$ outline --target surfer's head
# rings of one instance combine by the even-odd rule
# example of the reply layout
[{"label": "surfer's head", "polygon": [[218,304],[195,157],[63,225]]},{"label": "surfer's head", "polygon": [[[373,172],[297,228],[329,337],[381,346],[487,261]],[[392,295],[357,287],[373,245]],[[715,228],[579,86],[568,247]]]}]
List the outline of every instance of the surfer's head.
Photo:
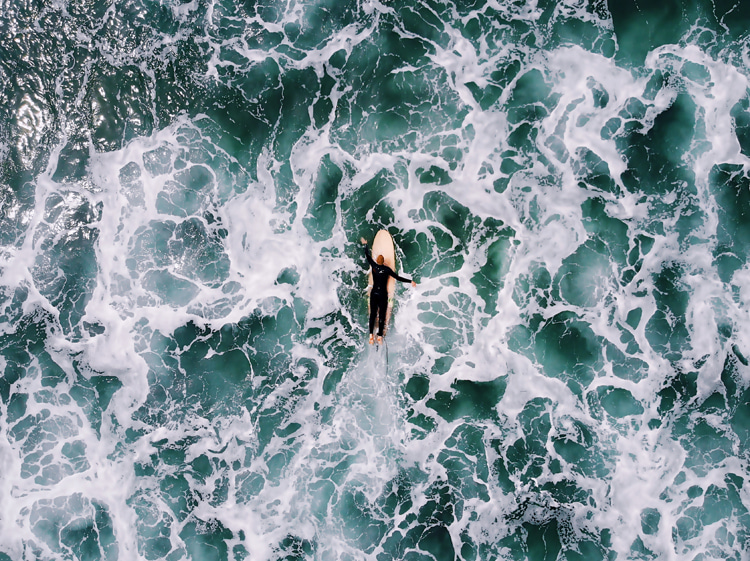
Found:
[{"label": "surfer's head", "polygon": [[384,261],[384,257],[382,255],[378,255],[376,259],[377,264],[382,265],[383,265]]}]

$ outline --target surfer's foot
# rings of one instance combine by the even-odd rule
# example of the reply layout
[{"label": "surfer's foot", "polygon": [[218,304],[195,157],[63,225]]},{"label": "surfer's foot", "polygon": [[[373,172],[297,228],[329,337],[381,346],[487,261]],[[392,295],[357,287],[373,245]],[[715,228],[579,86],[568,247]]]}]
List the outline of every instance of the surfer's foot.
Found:
[{"label": "surfer's foot", "polygon": [[369,339],[369,343],[371,346],[374,342],[374,338],[373,334],[370,334]]},{"label": "surfer's foot", "polygon": [[382,336],[378,336],[378,340],[377,338],[378,345],[382,345],[383,341],[383,340]]}]

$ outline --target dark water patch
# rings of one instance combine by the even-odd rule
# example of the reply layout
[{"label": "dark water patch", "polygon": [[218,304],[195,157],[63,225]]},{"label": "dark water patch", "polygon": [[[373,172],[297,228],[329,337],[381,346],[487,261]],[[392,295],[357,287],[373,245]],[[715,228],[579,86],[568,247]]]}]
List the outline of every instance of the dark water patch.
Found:
[{"label": "dark water patch", "polygon": [[658,532],[661,519],[661,514],[656,508],[646,508],[641,513],[641,527],[644,534],[651,535],[655,534]]},{"label": "dark water patch", "polygon": [[316,180],[307,214],[303,221],[312,238],[317,241],[321,241],[330,237],[337,218],[336,204],[339,186],[343,177],[343,171],[331,161],[330,156],[326,155],[321,163]]},{"label": "dark water patch", "polygon": [[[561,504],[567,505],[572,504],[583,505],[592,504],[591,491],[580,487],[572,479],[564,479],[557,481],[549,481],[543,484],[540,488],[543,492],[547,492],[552,497]],[[555,473],[556,468],[551,461],[551,468]]]},{"label": "dark water patch", "polygon": [[[629,240],[629,248],[627,260],[627,264],[622,273],[621,284],[629,284],[640,271],[643,265],[644,257],[652,250],[655,240],[653,237],[643,234],[638,234]],[[629,325],[635,329],[640,322],[642,311],[639,307],[639,313],[632,309],[629,313],[627,321]],[[634,326],[631,322],[635,322]]]},{"label": "dark water patch", "polygon": [[341,530],[347,541],[353,546],[365,553],[370,553],[374,551],[387,533],[387,523],[381,519],[378,512],[367,498],[362,490],[357,488],[343,490],[337,503],[333,506],[332,511],[336,513],[342,522]]},{"label": "dark water patch", "polygon": [[626,354],[613,344],[608,341],[604,343],[605,351],[605,357],[610,362],[613,374],[623,379],[638,382],[648,376],[649,367],[648,363],[641,359],[630,355],[639,355],[641,351],[630,331],[622,330],[622,334],[620,341],[627,344]]},{"label": "dark water patch", "polygon": [[748,36],[747,31],[750,27],[750,10],[746,4],[735,2],[731,0],[712,0],[713,13],[721,26],[729,31],[731,38],[736,41]]},{"label": "dark water patch", "polygon": [[133,138],[151,135],[154,125],[154,120],[149,92],[151,86],[148,79],[137,66],[114,67],[109,65],[103,65],[96,68],[89,79],[88,88],[84,102],[90,106],[87,128],[91,133],[91,140],[97,151],[104,152],[119,149]]},{"label": "dark water patch", "polygon": [[[552,279],[548,270],[543,264],[537,262],[530,265],[526,273],[519,276],[513,291],[513,299],[516,304],[524,308],[528,307],[532,301],[541,308],[546,308],[551,301],[552,297],[551,293]],[[519,336],[525,329],[519,326],[518,331]]]},{"label": "dark water patch", "polygon": [[[14,296],[14,304],[20,306],[13,314],[11,324],[14,328],[0,334],[0,355],[5,361],[3,376],[0,379],[0,397],[6,405],[10,398],[12,385],[27,375],[31,376],[36,375],[37,370],[32,367],[34,360],[38,360],[43,374],[42,386],[53,385],[58,381],[65,379],[66,373],[52,358],[46,348],[49,330],[54,330],[56,322],[54,317],[50,313],[34,310],[27,314],[20,307],[28,296],[27,291],[20,290]],[[44,378],[49,376],[49,382]]]},{"label": "dark water patch", "polygon": [[83,367],[74,361],[74,369],[78,375],[68,394],[73,398],[86,415],[92,428],[99,434],[104,415],[114,395],[123,385],[117,377],[105,375],[95,375],[88,377],[82,375]]},{"label": "dark water patch", "polygon": [[185,522],[197,505],[197,498],[195,494],[192,490],[189,482],[183,474],[170,474],[163,475],[159,482],[160,497],[164,504],[168,506],[176,520],[180,522]]},{"label": "dark water patch", "polygon": [[438,186],[446,185],[452,182],[451,176],[447,170],[434,165],[426,170],[423,168],[418,168],[416,172],[419,177],[420,182],[424,184],[434,184]]},{"label": "dark water patch", "polygon": [[257,158],[268,145],[273,136],[275,128],[281,115],[284,92],[282,85],[282,70],[276,60],[269,56],[264,61],[256,62],[228,80],[216,83],[206,101],[211,104],[205,111],[216,124],[221,132],[218,144],[230,154],[237,159],[251,177],[257,181]]},{"label": "dark water patch", "polygon": [[315,103],[313,107],[313,120],[315,127],[320,128],[324,127],[333,117],[333,107],[332,92],[337,83],[335,79],[326,72],[321,81],[320,97]]},{"label": "dark water patch", "polygon": [[534,340],[534,355],[541,365],[546,375],[563,380],[574,393],[580,396],[585,388],[593,381],[595,374],[602,366],[600,343],[589,325],[570,312],[561,312],[543,324]]},{"label": "dark water patch", "polygon": [[212,520],[209,522],[187,522],[180,533],[180,536],[184,542],[189,558],[194,559],[199,559],[207,561],[220,561],[228,558],[228,548],[227,541],[233,537],[233,533],[225,527],[217,520]]},{"label": "dark water patch", "polygon": [[716,231],[716,239],[717,243],[714,253],[715,262],[722,282],[730,283],[735,272],[747,263],[750,244],[750,182],[741,166],[723,164],[712,168],[710,179],[715,200],[718,208],[718,217],[719,221]]},{"label": "dark water patch", "polygon": [[462,503],[458,501],[454,490],[446,482],[438,481],[425,490],[424,495],[425,500],[419,509],[417,515],[417,522],[423,526],[414,528],[422,538],[424,534],[424,531],[436,526],[444,527],[450,525],[460,518],[463,508]]},{"label": "dark water patch", "polygon": [[[193,37],[179,37],[180,31],[195,23],[196,11],[178,23],[179,13],[167,7],[134,2],[116,6],[98,2],[93,9],[76,3],[63,9],[53,6],[27,11],[19,9],[21,27],[6,41],[0,41],[0,50],[6,51],[13,67],[10,75],[35,84],[33,90],[42,96],[48,117],[40,128],[43,136],[56,135],[63,129],[71,142],[64,150],[54,177],[58,180],[84,179],[88,162],[87,146],[90,141],[97,149],[105,151],[116,149],[132,138],[150,134],[156,124],[167,125],[188,105],[186,101],[200,91],[200,67],[207,61]],[[45,159],[48,148],[46,139],[38,143],[39,155]],[[19,81],[10,91],[22,92],[25,86]],[[170,39],[175,38],[178,49]]]},{"label": "dark water patch", "polygon": [[505,155],[510,156],[503,161],[501,168],[502,172],[511,176],[520,169],[524,169],[530,165],[529,160],[530,155],[535,155],[537,151],[536,143],[539,132],[538,128],[528,121],[522,121],[521,123],[513,127],[507,138],[508,145],[515,150]]},{"label": "dark water patch", "polygon": [[[150,335],[150,348],[142,354],[149,366],[149,397],[134,417],[157,426],[172,418],[198,413],[207,418],[212,418],[218,415],[237,414],[246,406],[259,426],[261,442],[267,443],[281,419],[277,414],[281,409],[266,410],[263,406],[264,398],[286,379],[299,382],[301,375],[315,375],[304,368],[294,368],[290,355],[292,338],[299,328],[293,309],[281,307],[275,316],[253,315],[236,324],[228,324],[215,332],[189,324],[175,331],[174,337],[167,337],[157,332]],[[265,384],[252,384],[256,376],[265,380]]]},{"label": "dark water patch", "polygon": [[655,4],[644,5],[634,0],[609,0],[607,4],[611,15],[618,46],[616,58],[623,63],[634,66],[639,66],[643,64],[647,54],[657,47],[667,44],[677,44],[693,20],[688,20],[687,8],[678,0],[668,0]]},{"label": "dark water patch", "polygon": [[621,190],[612,177],[608,164],[592,151],[586,148],[577,148],[573,162],[573,169],[580,181],[583,187],[616,195],[620,195]]},{"label": "dark water patch", "polygon": [[[447,361],[447,367],[460,353],[460,343],[465,339],[473,341],[474,334],[471,324],[467,322],[476,306],[466,295],[451,294],[446,302],[438,300],[428,303],[422,303],[417,306],[421,311],[418,317],[430,327],[424,327],[425,342],[434,346],[439,355],[444,355],[435,360],[438,367],[450,357],[452,358]],[[462,303],[466,304],[469,313],[465,315],[464,310],[456,309]],[[444,373],[447,369],[438,368],[437,374]]]},{"label": "dark water patch", "polygon": [[545,23],[544,40],[549,41],[549,49],[561,45],[577,45],[583,47],[586,51],[597,53],[609,58],[615,55],[616,49],[615,36],[610,27],[610,15],[607,10],[604,2],[594,2],[580,6],[585,12],[579,11],[573,14],[558,10],[555,2],[550,2],[547,6],[544,16],[540,19],[540,23]]},{"label": "dark water patch", "polygon": [[684,273],[683,269],[679,264],[666,264],[660,272],[654,275],[654,286],[653,295],[656,301],[657,309],[647,322],[645,331],[646,337],[653,349],[669,360],[674,361],[679,361],[683,352],[689,348],[690,338],[687,322],[687,308],[689,300],[689,294],[682,280]]},{"label": "dark water patch", "polygon": [[317,551],[317,542],[304,539],[294,535],[290,534],[283,539],[279,545],[278,554],[284,556],[279,558],[285,561],[301,561],[313,557]]},{"label": "dark water patch", "polygon": [[[381,170],[360,188],[343,196],[340,203],[342,216],[344,218],[347,229],[351,234],[351,239],[358,239],[363,236],[372,240],[378,230],[393,223],[393,210],[385,199],[388,194],[398,187],[399,179],[387,170]],[[362,251],[359,247],[356,251]]]},{"label": "dark water patch", "polygon": [[509,62],[505,65],[490,74],[488,84],[484,87],[479,86],[476,82],[468,82],[466,85],[470,90],[475,100],[483,111],[486,111],[495,105],[499,99],[520,71],[522,66],[520,61],[516,59]]},{"label": "dark water patch", "polygon": [[729,425],[739,441],[739,445],[743,450],[750,446],[750,390],[744,380],[744,372],[746,365],[734,357],[727,355],[721,377],[726,407],[722,413],[728,417]]},{"label": "dark water patch", "polygon": [[[45,225],[40,228],[39,234],[44,237],[33,268],[32,273],[36,287],[59,312],[59,320],[62,331],[75,337],[80,337],[80,321],[86,312],[86,308],[96,282],[97,266],[95,249],[99,235],[97,224],[101,218],[103,208],[101,204],[93,205],[90,201],[76,193],[52,194],[45,203]],[[58,236],[58,231],[65,233]]]},{"label": "dark water patch", "polygon": [[34,535],[47,545],[53,553],[78,559],[115,561],[118,557],[118,548],[114,534],[112,520],[106,507],[77,493],[69,496],[61,496],[55,499],[43,499],[35,502],[31,510],[30,517],[31,528]]},{"label": "dark water patch", "polygon": [[25,236],[29,213],[35,204],[35,185],[28,173],[18,170],[14,164],[7,159],[0,159],[0,243],[5,248],[15,247],[21,245]]},{"label": "dark water patch", "polygon": [[[513,175],[518,171],[524,168],[525,162],[525,158],[518,157],[517,153],[513,150],[510,150],[503,153],[504,158],[500,166],[500,174],[502,175],[493,182],[493,187],[496,192],[501,193],[505,192]],[[536,135],[536,131],[532,131],[534,138]],[[515,132],[514,135],[518,138]]]},{"label": "dark water patch", "polygon": [[566,559],[570,561],[601,561],[606,558],[607,548],[603,544],[588,540],[583,540],[574,545],[575,549],[568,549],[565,551]]},{"label": "dark water patch", "polygon": [[616,117],[608,120],[603,127],[600,133],[601,138],[604,140],[608,140],[616,136],[619,132],[622,124],[622,120]]},{"label": "dark water patch", "polygon": [[597,240],[590,239],[583,244],[579,246],[573,254],[564,259],[555,279],[556,289],[559,285],[559,297],[575,306],[586,307],[594,307],[602,299],[611,275],[611,266],[609,253],[605,244]]},{"label": "dark water patch", "polygon": [[[429,42],[419,36],[401,33],[391,28],[390,15],[369,40],[361,42],[352,49],[339,79],[353,86],[351,92],[338,102],[334,127],[333,139],[350,153],[360,153],[364,147],[373,145],[389,151],[401,150],[420,140],[415,131],[444,130],[446,125],[462,119],[468,111],[454,94],[436,86],[446,79],[444,67],[432,64],[427,56],[431,49]],[[368,87],[377,82],[378,88]]]},{"label": "dark water patch", "polygon": [[417,440],[425,439],[429,434],[433,433],[437,426],[437,422],[436,418],[423,413],[419,413],[415,415],[413,410],[410,410],[408,420],[410,424],[411,437]]},{"label": "dark water patch", "polygon": [[119,172],[119,179],[121,188],[120,192],[124,195],[132,207],[136,207],[145,208],[145,193],[141,176],[141,168],[134,162],[130,162],[122,167]]},{"label": "dark water patch", "polygon": [[279,274],[276,280],[276,284],[286,284],[294,286],[298,283],[300,279],[300,275],[296,268],[297,267],[289,267],[282,270]]},{"label": "dark water patch", "polygon": [[510,268],[512,251],[516,245],[514,240],[515,232],[510,228],[502,228],[503,224],[489,217],[484,223],[487,232],[491,238],[497,238],[486,249],[487,260],[471,278],[471,282],[476,286],[478,294],[485,301],[485,313],[494,316],[497,312],[497,304],[499,293],[505,285],[504,280]]},{"label": "dark water patch", "polygon": [[153,88],[155,121],[161,128],[169,125],[180,115],[186,113],[191,116],[210,111],[214,95],[208,95],[210,91],[205,84],[204,78],[211,52],[197,41],[197,33],[189,31],[183,36],[175,37],[174,43],[170,42],[159,47],[154,54],[157,61],[153,68]]},{"label": "dark water patch", "polygon": [[747,94],[731,109],[731,116],[734,121],[734,131],[740,144],[740,148],[743,155],[750,156],[750,98]]},{"label": "dark water patch", "polygon": [[642,414],[644,410],[643,407],[638,400],[634,398],[630,391],[623,388],[617,388],[609,386],[600,386],[597,390],[597,395],[604,410],[612,417],[619,418]]},{"label": "dark water patch", "polygon": [[731,434],[723,427],[712,426],[705,418],[693,418],[687,412],[674,423],[673,432],[686,452],[684,467],[691,470],[700,477],[705,477],[714,466],[734,455]]},{"label": "dark water patch", "polygon": [[165,5],[155,5],[148,2],[137,1],[123,4],[113,3],[109,8],[109,16],[97,22],[100,26],[98,33],[98,38],[105,43],[109,50],[121,53],[132,53],[143,47],[157,42],[161,34],[168,36],[175,36],[183,25],[193,23],[197,20],[193,18],[199,14],[187,15],[187,21],[179,22],[180,14]]},{"label": "dark water patch", "polygon": [[9,2],[3,6],[3,21],[0,37],[0,131],[0,138],[8,150],[7,158],[3,155],[4,164],[12,163],[20,171],[26,169],[33,170],[34,174],[41,172],[46,164],[50,149],[59,127],[59,111],[56,105],[56,77],[64,68],[64,57],[72,45],[59,12],[47,9],[42,13],[41,7],[30,4]]},{"label": "dark water patch", "polygon": [[479,219],[471,214],[468,209],[442,191],[432,191],[425,195],[423,208],[411,212],[411,218],[420,221],[436,222],[441,226],[431,225],[427,227],[430,233],[429,238],[423,233],[410,232],[404,236],[406,243],[411,246],[417,245],[427,251],[422,252],[422,263],[419,269],[421,276],[435,276],[456,271],[464,265],[466,243],[472,234],[474,229],[479,223]]},{"label": "dark water patch", "polygon": [[659,408],[660,415],[664,415],[673,410],[675,406],[686,405],[697,393],[697,372],[680,372],[666,382],[664,387],[659,391],[658,395],[660,399]]},{"label": "dark water patch", "polygon": [[292,149],[311,124],[308,109],[320,88],[320,82],[314,70],[310,69],[294,70],[286,69],[280,76],[280,91],[276,93],[282,101],[278,118],[280,122],[286,124],[282,127],[275,126],[273,140],[274,154],[279,161],[287,160],[291,155]]},{"label": "dark water patch", "polygon": [[680,93],[670,107],[657,115],[651,128],[644,134],[640,132],[631,133],[618,140],[618,147],[627,159],[628,168],[622,175],[623,182],[629,191],[663,196],[670,192],[678,190],[686,190],[691,194],[695,193],[695,174],[683,159],[690,148],[695,132],[697,105],[686,93]]},{"label": "dark water patch", "polygon": [[[172,549],[171,540],[171,525],[173,521],[171,514],[164,509],[164,505],[158,503],[149,490],[142,489],[138,491],[128,498],[127,504],[136,514],[137,541],[139,553],[145,556],[146,552],[151,556],[155,558],[167,556]],[[181,553],[178,549],[175,556]]]},{"label": "dark water patch", "polygon": [[429,393],[429,378],[425,376],[414,376],[409,379],[404,388],[405,391],[413,401],[420,401]]},{"label": "dark water patch", "polygon": [[658,556],[652,551],[644,545],[643,541],[639,535],[633,542],[630,547],[630,552],[631,558],[636,559],[641,559],[644,561],[654,561]]},{"label": "dark water patch", "polygon": [[294,24],[286,24],[285,29],[287,36],[293,43],[295,47],[305,51],[313,50],[321,47],[328,39],[348,26],[361,23],[361,15],[358,10],[359,6],[355,2],[326,0],[307,9],[298,30],[293,28]]},{"label": "dark water patch", "polygon": [[483,441],[484,432],[481,428],[473,424],[464,424],[457,428],[445,443],[445,448],[437,457],[437,461],[445,468],[450,487],[456,491],[458,502],[474,499],[479,499],[485,502],[490,500],[488,485],[490,473]]},{"label": "dark water patch", "polygon": [[[420,219],[424,214],[424,219],[437,222],[443,225],[460,243],[465,244],[473,232],[473,228],[477,225],[478,220],[466,207],[442,191],[431,191],[424,196],[422,209],[420,211]],[[462,249],[463,245],[457,249]]]},{"label": "dark water patch", "polygon": [[[210,225],[200,218],[192,218],[176,223],[172,221],[154,221],[136,231],[126,263],[133,276],[143,274],[143,286],[166,303],[185,307],[197,294],[199,289],[192,281],[211,287],[221,286],[229,275],[229,259],[224,250],[222,240],[223,232],[218,223]],[[176,275],[166,269],[174,271]]]},{"label": "dark water patch", "polygon": [[427,401],[427,406],[433,409],[442,417],[450,422],[460,418],[485,419],[483,418],[497,419],[497,413],[496,408],[504,393],[507,383],[506,378],[502,377],[490,382],[478,382],[467,380],[456,380],[451,385],[452,392],[438,391],[433,398]]},{"label": "dark water patch", "polygon": [[451,536],[448,530],[445,526],[432,526],[423,533],[418,543],[420,549],[426,552],[438,561],[449,561],[455,559],[455,553]]},{"label": "dark water patch", "polygon": [[[577,420],[570,420],[569,426],[562,432],[553,438],[554,449],[564,463],[559,466],[550,465],[554,472],[562,471],[564,465],[568,471],[587,477],[594,475],[599,478],[607,477],[613,469],[613,454],[601,443],[593,429],[582,422]],[[593,391],[588,396],[589,405],[596,411],[596,407],[592,400]],[[575,493],[574,498],[580,498],[580,493]]]},{"label": "dark water patch", "polygon": [[415,244],[423,248],[431,247],[431,252],[422,251],[420,274],[426,276],[440,275],[455,271],[464,266],[466,252],[474,244],[484,244],[489,242],[486,261],[472,277],[471,281],[477,288],[488,306],[487,311],[494,313],[497,299],[497,291],[503,286],[503,279],[510,264],[509,254],[512,250],[513,230],[504,226],[502,222],[490,217],[483,221],[454,199],[441,191],[433,191],[425,195],[423,207],[418,211],[412,213],[412,218],[438,223],[444,227],[427,226],[435,243],[430,243],[421,232],[414,237],[407,234],[404,239],[411,246]]},{"label": "dark water patch", "polygon": [[627,313],[626,323],[632,328],[636,329],[640,323],[642,316],[642,308],[636,308]]},{"label": "dark water patch", "polygon": [[547,462],[546,446],[551,428],[549,409],[551,401],[540,398],[534,398],[527,403],[518,417],[518,422],[523,432],[523,436],[506,449],[500,451],[504,459],[504,470],[515,478],[519,478],[522,484],[528,483],[541,475]]},{"label": "dark water patch", "polygon": [[[143,278],[143,287],[157,297],[161,302],[178,307],[186,306],[196,297],[200,290],[196,285],[189,281],[178,277],[164,270],[153,270],[147,272]],[[151,303],[149,300],[138,302],[141,304],[147,304]]]},{"label": "dark water patch", "polygon": [[558,524],[556,520],[553,520],[548,523],[542,525],[538,525],[524,522],[523,527],[527,533],[526,543],[528,554],[528,559],[538,561],[546,561],[558,558],[561,548]]},{"label": "dark water patch", "polygon": [[23,393],[12,393],[7,401],[6,420],[9,426],[14,424],[26,415],[28,399],[30,395]]},{"label": "dark water patch", "polygon": [[428,1],[423,4],[412,6],[404,6],[400,13],[400,19],[405,30],[409,33],[417,36],[425,40],[426,44],[444,49],[448,47],[450,41],[450,37],[444,30],[446,20],[451,20],[451,14],[447,13],[447,7],[439,2]]},{"label": "dark water patch", "polygon": [[[524,123],[531,124],[540,120],[547,116],[557,103],[559,94],[552,94],[552,88],[546,81],[540,70],[532,69],[523,74],[517,79],[511,96],[507,104],[508,117],[510,124],[520,125]],[[510,146],[516,146],[512,142]]]}]

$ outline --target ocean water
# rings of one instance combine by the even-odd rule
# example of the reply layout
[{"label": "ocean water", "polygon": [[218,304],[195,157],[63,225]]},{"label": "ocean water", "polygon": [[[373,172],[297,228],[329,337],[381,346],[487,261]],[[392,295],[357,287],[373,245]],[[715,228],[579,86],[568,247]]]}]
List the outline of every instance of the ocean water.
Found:
[{"label": "ocean water", "polygon": [[[295,0],[0,0],[0,560],[337,560],[745,560],[750,558],[750,4],[733,0],[501,0],[475,1]],[[395,237],[400,272],[419,281],[416,288],[400,284],[386,346],[367,346],[366,264],[358,240],[383,228]]]}]

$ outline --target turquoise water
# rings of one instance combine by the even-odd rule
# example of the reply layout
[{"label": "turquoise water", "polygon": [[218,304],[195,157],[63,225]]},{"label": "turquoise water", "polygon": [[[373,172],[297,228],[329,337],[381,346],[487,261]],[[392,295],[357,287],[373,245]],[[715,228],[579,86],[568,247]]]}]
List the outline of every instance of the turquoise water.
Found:
[{"label": "turquoise water", "polygon": [[[722,0],[685,2],[577,1],[406,2],[373,0],[305,2],[0,0],[0,556],[0,560],[477,560],[748,559],[750,548],[748,449],[750,442],[750,34],[750,5]],[[366,345],[366,269],[358,239],[384,227],[393,233],[401,272],[420,283],[400,286],[386,349]]]}]

